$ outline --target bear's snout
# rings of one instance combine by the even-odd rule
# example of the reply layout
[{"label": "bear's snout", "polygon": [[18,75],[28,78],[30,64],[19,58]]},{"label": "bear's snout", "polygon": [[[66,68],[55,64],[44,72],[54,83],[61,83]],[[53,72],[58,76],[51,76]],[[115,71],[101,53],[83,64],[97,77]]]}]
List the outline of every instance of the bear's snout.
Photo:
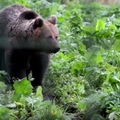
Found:
[{"label": "bear's snout", "polygon": [[57,53],[60,49],[60,47],[56,47],[58,48],[54,48],[53,53]]}]

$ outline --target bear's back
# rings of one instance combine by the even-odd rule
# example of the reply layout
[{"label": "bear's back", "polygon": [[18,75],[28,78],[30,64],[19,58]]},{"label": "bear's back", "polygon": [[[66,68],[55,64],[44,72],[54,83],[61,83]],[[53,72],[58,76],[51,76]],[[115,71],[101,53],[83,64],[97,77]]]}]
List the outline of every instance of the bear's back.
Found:
[{"label": "bear's back", "polygon": [[10,6],[0,11],[0,36],[4,35],[6,33],[4,33],[8,24],[11,22],[13,22],[17,19],[15,18],[18,18],[19,15],[23,12],[27,10],[28,10],[28,9],[21,5],[13,5],[11,6]]}]

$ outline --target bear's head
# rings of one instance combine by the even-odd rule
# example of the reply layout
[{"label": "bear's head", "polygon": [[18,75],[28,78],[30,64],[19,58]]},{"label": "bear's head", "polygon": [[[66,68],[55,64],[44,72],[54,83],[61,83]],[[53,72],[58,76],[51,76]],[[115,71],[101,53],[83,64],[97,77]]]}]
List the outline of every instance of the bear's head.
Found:
[{"label": "bear's head", "polygon": [[36,44],[36,48],[40,49],[41,51],[46,52],[54,53],[58,52],[60,48],[58,40],[58,37],[59,33],[57,27],[55,26],[56,24],[56,18],[55,16],[51,16],[48,20],[44,20],[40,18],[39,17],[35,19],[33,26],[33,35],[34,37],[32,38],[35,38],[34,41]]},{"label": "bear's head", "polygon": [[22,24],[24,25],[23,28],[27,28],[24,26],[28,25],[27,30],[25,30],[27,34],[26,38],[29,43],[28,45],[29,45],[35,50],[37,50],[41,52],[50,53],[55,53],[59,51],[60,49],[59,43],[58,41],[58,37],[59,33],[57,28],[56,25],[56,16],[52,15],[49,19],[46,20],[44,19],[39,15],[32,11],[27,11],[23,12],[20,16],[20,19],[23,21],[28,21],[26,22],[28,23],[24,22],[25,24],[26,25]]},{"label": "bear's head", "polygon": [[22,12],[13,22],[9,24],[8,29],[8,37],[12,39],[10,39],[13,48],[22,49],[31,49],[39,52],[46,53],[55,53],[59,51],[60,49],[59,43],[58,41],[58,37],[59,33],[57,28],[56,25],[56,16],[52,15],[49,19],[46,20],[44,19],[39,15],[33,11],[29,10],[25,10],[27,11]]}]

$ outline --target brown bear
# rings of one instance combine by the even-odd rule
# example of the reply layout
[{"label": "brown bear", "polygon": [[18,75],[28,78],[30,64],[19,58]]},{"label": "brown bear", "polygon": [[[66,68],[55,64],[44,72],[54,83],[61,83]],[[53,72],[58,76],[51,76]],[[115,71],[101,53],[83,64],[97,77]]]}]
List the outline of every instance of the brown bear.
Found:
[{"label": "brown bear", "polygon": [[58,30],[56,26],[56,16],[52,16],[48,19],[47,20],[43,19],[40,15],[33,11],[28,9],[25,7],[21,5],[12,5],[0,11],[0,52],[4,52],[5,49],[5,51],[4,58],[5,56],[5,61],[7,68],[9,74],[11,78],[10,82],[13,83],[14,79],[20,79],[26,77],[31,70],[32,73],[32,77],[35,79],[32,81],[32,85],[35,86],[41,85],[45,74],[49,64],[50,58],[50,54],[58,52],[60,48],[58,40],[58,34],[59,34]]}]

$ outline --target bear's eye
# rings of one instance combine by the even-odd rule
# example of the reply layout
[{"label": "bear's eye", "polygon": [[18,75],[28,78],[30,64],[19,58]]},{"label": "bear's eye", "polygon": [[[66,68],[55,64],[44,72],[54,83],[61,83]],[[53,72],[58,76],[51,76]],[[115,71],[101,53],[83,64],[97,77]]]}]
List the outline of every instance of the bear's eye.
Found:
[{"label": "bear's eye", "polygon": [[53,37],[51,35],[47,37],[51,39]]},{"label": "bear's eye", "polygon": [[58,39],[58,36],[56,36],[55,39]]}]

